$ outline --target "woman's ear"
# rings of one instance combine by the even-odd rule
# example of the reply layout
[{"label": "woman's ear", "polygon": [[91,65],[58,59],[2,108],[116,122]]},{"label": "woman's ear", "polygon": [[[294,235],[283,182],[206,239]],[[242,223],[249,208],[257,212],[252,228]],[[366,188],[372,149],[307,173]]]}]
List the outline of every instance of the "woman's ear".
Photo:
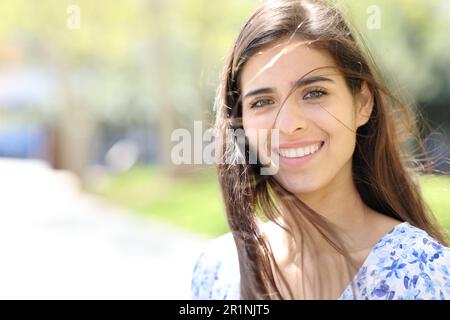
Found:
[{"label": "woman's ear", "polygon": [[356,124],[358,128],[363,125],[367,123],[369,119],[373,109],[374,102],[373,95],[366,82],[364,81],[360,91],[355,97],[356,101]]}]

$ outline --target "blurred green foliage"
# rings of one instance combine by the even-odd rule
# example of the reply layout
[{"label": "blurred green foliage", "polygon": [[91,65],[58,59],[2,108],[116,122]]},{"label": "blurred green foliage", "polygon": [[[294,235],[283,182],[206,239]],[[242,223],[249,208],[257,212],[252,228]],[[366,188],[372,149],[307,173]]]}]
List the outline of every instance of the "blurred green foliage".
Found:
[{"label": "blurred green foliage", "polygon": [[166,175],[156,167],[136,167],[127,172],[109,176],[96,186],[92,187],[90,191],[118,205],[134,210],[139,213],[160,219],[168,223],[183,227],[191,231],[197,232],[212,236],[225,233],[227,229],[225,214],[215,170],[210,168],[201,169],[197,172],[179,176]]},{"label": "blurred green foliage", "polygon": [[420,181],[422,188],[422,193],[427,203],[430,207],[438,219],[442,226],[450,232],[450,176],[422,175]]},{"label": "blurred green foliage", "polygon": [[[77,103],[91,111],[93,120],[124,123],[140,121],[151,122],[170,103],[175,108],[178,123],[191,123],[193,118],[202,119],[210,113],[214,93],[223,59],[238,31],[252,11],[259,4],[260,0],[97,0],[58,1],[50,0],[9,0],[1,2],[0,37],[0,57],[3,45],[19,48],[24,64],[47,66],[55,69],[71,93],[77,97]],[[333,0],[346,10],[361,32],[365,34],[383,69],[396,75],[401,84],[423,105],[433,121],[450,127],[450,112],[447,103],[450,99],[450,54],[450,6],[448,0]],[[81,28],[73,30],[67,27],[69,5],[76,5],[80,8]],[[371,14],[367,8],[374,5],[380,7],[381,29],[369,29],[366,23]],[[162,76],[169,85],[170,90],[160,86]]]}]

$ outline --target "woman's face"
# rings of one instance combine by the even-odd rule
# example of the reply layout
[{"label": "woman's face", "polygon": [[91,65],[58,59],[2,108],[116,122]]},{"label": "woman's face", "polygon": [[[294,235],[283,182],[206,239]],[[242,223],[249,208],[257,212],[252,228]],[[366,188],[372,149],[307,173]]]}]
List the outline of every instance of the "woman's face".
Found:
[{"label": "woman's face", "polygon": [[[272,141],[273,146],[279,155],[279,168],[275,178],[287,189],[295,194],[304,194],[317,191],[328,186],[333,182],[336,186],[343,185],[351,179],[351,159],[355,148],[357,128],[367,122],[373,104],[370,92],[365,84],[361,93],[353,96],[346,84],[344,77],[337,71],[335,62],[328,53],[311,48],[298,40],[288,45],[274,45],[257,53],[248,60],[241,74],[241,81],[243,125],[251,146],[257,147],[257,129],[279,129],[279,145]],[[304,81],[289,95],[292,88],[300,80]]]}]

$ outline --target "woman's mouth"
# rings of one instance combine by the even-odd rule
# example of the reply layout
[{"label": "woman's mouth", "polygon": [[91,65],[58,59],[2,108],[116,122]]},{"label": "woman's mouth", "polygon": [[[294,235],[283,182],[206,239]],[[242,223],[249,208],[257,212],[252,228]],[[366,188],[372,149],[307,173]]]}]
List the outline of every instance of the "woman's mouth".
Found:
[{"label": "woman's mouth", "polygon": [[316,143],[306,146],[302,147],[290,148],[280,148],[278,152],[280,158],[280,162],[287,165],[301,165],[305,163],[316,156],[316,154],[320,152],[324,144],[324,140],[320,142]]}]

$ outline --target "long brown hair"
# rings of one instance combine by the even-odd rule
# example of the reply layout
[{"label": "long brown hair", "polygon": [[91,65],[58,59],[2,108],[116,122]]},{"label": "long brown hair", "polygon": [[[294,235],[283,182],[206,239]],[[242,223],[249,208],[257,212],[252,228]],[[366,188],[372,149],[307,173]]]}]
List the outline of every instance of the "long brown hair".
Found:
[{"label": "long brown hair", "polygon": [[[287,283],[275,261],[270,245],[261,230],[261,220],[269,220],[278,223],[280,217],[289,222],[289,227],[282,226],[293,238],[297,237],[301,240],[302,248],[296,248],[300,254],[306,245],[313,245],[313,239],[305,231],[308,225],[324,237],[348,262],[349,270],[355,267],[342,241],[326,219],[306,205],[277,182],[273,176],[259,174],[260,165],[238,162],[230,163],[224,159],[239,159],[238,155],[230,157],[230,153],[240,153],[248,158],[248,151],[240,149],[234,136],[227,135],[227,130],[242,128],[242,112],[240,74],[246,62],[259,50],[282,40],[302,39],[308,41],[313,48],[326,51],[333,57],[338,68],[344,75],[347,85],[353,94],[360,92],[365,81],[374,97],[373,111],[368,122],[357,130],[356,146],[352,159],[352,174],[357,190],[365,204],[372,209],[401,221],[406,221],[424,230],[441,243],[447,244],[446,239],[422,197],[415,175],[418,168],[424,170],[424,161],[417,162],[412,155],[411,140],[424,150],[416,124],[416,115],[409,104],[404,103],[391,92],[381,77],[367,49],[363,51],[364,44],[361,36],[355,39],[356,31],[351,31],[342,14],[336,7],[328,2],[316,0],[282,0],[266,2],[259,6],[243,27],[234,43],[226,62],[216,100],[216,127],[221,143],[218,153],[219,162],[217,168],[229,226],[236,243],[240,270],[240,299],[274,299],[295,298],[292,286]],[[282,294],[278,278],[288,290],[288,297]],[[318,275],[318,280],[323,279],[323,275]]]}]

